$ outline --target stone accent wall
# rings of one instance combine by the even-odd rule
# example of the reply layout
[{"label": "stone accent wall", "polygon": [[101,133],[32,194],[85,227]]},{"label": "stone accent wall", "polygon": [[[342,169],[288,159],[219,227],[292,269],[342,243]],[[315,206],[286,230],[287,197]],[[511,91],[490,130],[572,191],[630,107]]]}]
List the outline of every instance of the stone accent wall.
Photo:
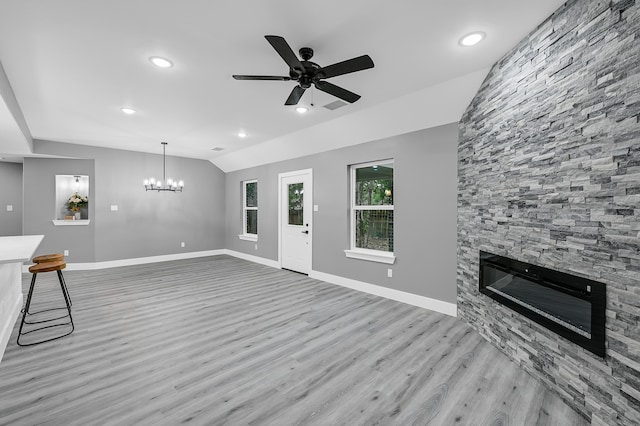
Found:
[{"label": "stone accent wall", "polygon": [[[460,121],[458,156],[458,308],[460,317],[535,377],[540,379],[595,425],[640,425],[640,0],[570,0],[495,65]],[[602,359],[486,297],[478,292],[479,250],[487,251],[606,283],[607,287],[606,357]]]}]

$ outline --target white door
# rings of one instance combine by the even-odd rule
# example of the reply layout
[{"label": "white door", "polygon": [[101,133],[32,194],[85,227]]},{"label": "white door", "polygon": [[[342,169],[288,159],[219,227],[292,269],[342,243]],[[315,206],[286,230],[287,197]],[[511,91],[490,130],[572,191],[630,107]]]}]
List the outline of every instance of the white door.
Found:
[{"label": "white door", "polygon": [[312,262],[312,169],[298,171],[279,174],[280,190],[279,200],[280,258],[281,267],[287,269],[307,274],[311,272]]}]

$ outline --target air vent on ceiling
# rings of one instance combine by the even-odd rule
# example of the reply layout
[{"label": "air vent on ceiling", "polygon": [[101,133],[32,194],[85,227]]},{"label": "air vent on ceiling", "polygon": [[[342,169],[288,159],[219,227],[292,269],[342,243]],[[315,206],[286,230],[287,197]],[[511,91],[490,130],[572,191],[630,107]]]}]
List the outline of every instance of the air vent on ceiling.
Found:
[{"label": "air vent on ceiling", "polygon": [[221,151],[225,149],[221,147],[220,147],[215,147],[210,150],[215,151]]},{"label": "air vent on ceiling", "polygon": [[328,104],[324,105],[324,107],[330,110],[334,110],[349,104],[340,100],[337,100]]}]

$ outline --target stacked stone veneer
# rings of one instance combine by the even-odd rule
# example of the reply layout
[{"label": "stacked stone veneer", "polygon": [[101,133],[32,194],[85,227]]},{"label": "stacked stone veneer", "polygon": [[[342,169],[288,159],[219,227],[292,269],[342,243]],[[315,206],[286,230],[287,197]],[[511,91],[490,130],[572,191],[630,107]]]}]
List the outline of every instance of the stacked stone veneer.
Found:
[{"label": "stacked stone veneer", "polygon": [[[640,424],[640,7],[640,1],[612,1],[571,0],[501,59],[492,69],[460,121],[458,177],[458,308],[460,317],[595,424],[620,425]],[[606,358],[600,358],[478,292],[479,254],[480,249],[602,282],[607,285]]]}]

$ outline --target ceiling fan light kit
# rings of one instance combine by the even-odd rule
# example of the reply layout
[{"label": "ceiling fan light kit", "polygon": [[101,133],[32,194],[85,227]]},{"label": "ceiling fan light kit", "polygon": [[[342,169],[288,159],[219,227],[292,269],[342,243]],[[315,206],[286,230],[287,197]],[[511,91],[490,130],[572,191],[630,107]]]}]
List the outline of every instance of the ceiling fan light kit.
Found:
[{"label": "ceiling fan light kit", "polygon": [[305,91],[313,85],[319,90],[339,98],[347,102],[352,103],[360,99],[359,95],[324,80],[329,78],[369,69],[374,67],[374,63],[368,55],[364,55],[324,67],[310,61],[313,56],[313,49],[306,47],[299,48],[300,61],[284,38],[280,36],[266,35],[267,40],[289,67],[289,76],[236,75],[232,75],[235,80],[295,81],[299,84],[294,87],[284,105],[297,105]]},{"label": "ceiling fan light kit", "polygon": [[[174,180],[170,178],[167,180],[165,176],[166,168],[166,148],[167,142],[160,142],[163,146],[163,179],[160,181],[156,181],[154,177],[148,178],[150,179],[145,179],[143,183],[146,191],[156,191],[161,192],[165,191],[178,192],[182,192],[184,187],[184,182],[181,180]],[[163,180],[167,184],[163,186]]]}]

